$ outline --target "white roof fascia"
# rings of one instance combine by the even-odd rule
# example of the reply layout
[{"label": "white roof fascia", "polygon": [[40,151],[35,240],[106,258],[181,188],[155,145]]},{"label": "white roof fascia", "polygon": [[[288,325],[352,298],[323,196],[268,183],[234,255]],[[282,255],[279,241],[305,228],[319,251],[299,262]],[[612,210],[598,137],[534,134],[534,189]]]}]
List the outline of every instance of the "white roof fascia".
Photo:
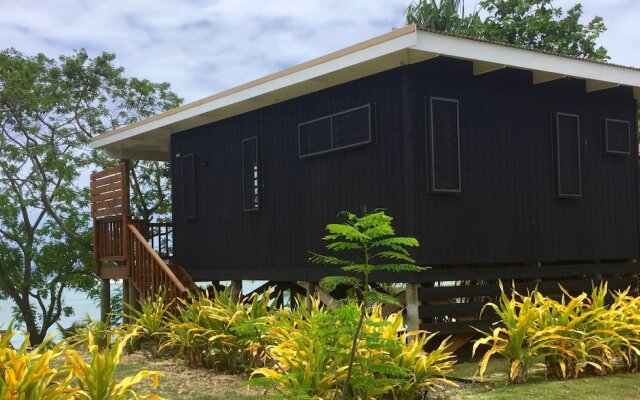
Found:
[{"label": "white roof fascia", "polygon": [[633,87],[640,87],[640,71],[622,67],[550,54],[533,50],[519,48],[475,40],[470,40],[454,36],[422,31],[417,31],[417,42],[413,49],[423,51],[442,54],[444,56],[503,65],[514,68],[551,73],[561,75],[606,82]]},{"label": "white roof fascia", "polygon": [[98,148],[133,137],[140,135],[146,132],[162,128],[168,125],[209,113],[221,108],[254,98],[267,93],[303,82],[389,54],[409,48],[416,44],[416,30],[404,35],[357,51],[277,78],[182,111],[149,122],[103,138],[98,137],[90,144],[94,148]]}]

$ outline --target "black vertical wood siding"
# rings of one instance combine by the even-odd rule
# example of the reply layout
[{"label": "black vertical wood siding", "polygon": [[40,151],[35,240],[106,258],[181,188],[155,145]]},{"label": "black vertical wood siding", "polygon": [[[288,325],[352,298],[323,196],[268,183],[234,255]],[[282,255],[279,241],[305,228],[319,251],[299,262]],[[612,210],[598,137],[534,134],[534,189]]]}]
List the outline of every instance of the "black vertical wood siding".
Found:
[{"label": "black vertical wood siding", "polygon": [[[638,257],[639,228],[636,154],[614,157],[603,154],[602,123],[603,118],[629,120],[635,133],[635,101],[630,90],[624,87],[587,94],[583,80],[564,79],[533,86],[530,72],[505,69],[474,77],[471,62],[440,58],[418,64],[399,68],[177,134],[172,135],[175,240],[175,260],[199,280],[233,278],[294,280],[315,279],[323,267],[308,265],[308,251],[322,252],[324,228],[342,210],[384,208],[394,217],[399,234],[416,236],[422,244],[415,254],[420,264],[504,263],[573,260],[630,259]],[[428,185],[429,167],[427,133],[430,115],[424,106],[431,96],[459,100],[462,192],[455,194],[430,193]],[[310,158],[299,159],[298,124],[365,104],[371,104],[374,121],[373,144]],[[575,199],[558,199],[554,192],[553,115],[558,112],[580,115],[580,136],[582,197]],[[262,150],[262,210],[250,213],[243,212],[242,139],[260,135]],[[197,153],[198,219],[185,220],[180,214],[183,188],[180,167],[174,155]],[[638,148],[634,134],[632,149]]]}]

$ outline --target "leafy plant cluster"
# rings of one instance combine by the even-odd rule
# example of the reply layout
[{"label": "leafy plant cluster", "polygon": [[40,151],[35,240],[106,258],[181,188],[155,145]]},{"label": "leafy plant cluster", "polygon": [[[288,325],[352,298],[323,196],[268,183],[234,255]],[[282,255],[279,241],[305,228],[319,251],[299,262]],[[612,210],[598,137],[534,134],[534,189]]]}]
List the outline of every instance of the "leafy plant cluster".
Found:
[{"label": "leafy plant cluster", "polygon": [[414,23],[429,29],[532,48],[575,57],[603,61],[609,58],[605,48],[597,44],[598,38],[606,29],[603,19],[597,16],[585,24],[580,21],[583,13],[582,6],[579,2],[566,11],[554,4],[554,0],[482,0],[478,2],[479,8],[465,14],[464,1],[458,0],[416,0],[409,5],[405,12],[406,22],[410,24]]},{"label": "leafy plant cluster", "polygon": [[[161,295],[144,300],[141,309],[126,330],[142,339],[154,344],[150,347],[156,356],[171,356],[193,367],[205,367],[228,373],[250,373],[252,384],[266,387],[277,393],[276,398],[341,398],[348,367],[353,336],[360,319],[359,303],[349,302],[331,310],[322,306],[317,298],[312,299],[310,308],[304,307],[305,300],[299,297],[294,308],[277,307],[277,296],[271,291],[234,301],[228,289],[213,292],[211,297],[192,295],[174,305],[167,303]],[[445,350],[449,343],[445,340],[433,351],[426,353],[422,349],[434,337],[423,332],[406,332],[401,311],[383,318],[380,304],[367,309],[357,346],[358,368],[354,368],[347,398],[372,398],[415,399],[418,393],[436,389],[449,382],[446,378],[454,363],[453,355]]]},{"label": "leafy plant cluster", "polygon": [[530,367],[537,364],[546,368],[548,376],[557,379],[569,379],[587,375],[607,375],[620,370],[636,372],[640,365],[640,297],[629,296],[629,290],[609,293],[606,283],[594,288],[590,294],[583,293],[574,297],[564,290],[564,296],[558,301],[544,296],[536,291],[525,296],[514,291],[508,296],[501,285],[502,293],[499,302],[486,304],[499,316],[501,324],[476,342],[473,347],[474,355],[479,346],[490,346],[480,361],[478,372],[481,377],[485,372],[489,359],[497,353],[510,361],[509,377],[512,382],[519,383],[526,382]]},{"label": "leafy plant cluster", "polygon": [[18,339],[23,334],[14,330],[12,322],[0,339],[0,399],[92,400],[162,399],[155,394],[141,395],[134,386],[149,378],[153,380],[154,388],[158,385],[159,372],[146,370],[138,372],[135,376],[128,376],[119,381],[115,379],[114,374],[121,358],[122,351],[132,338],[132,334],[126,334],[111,342],[103,350],[96,344],[90,330],[86,330],[83,343],[86,352],[79,352],[76,345],[64,340],[54,345],[50,338],[34,348],[30,348],[28,337],[23,337],[23,344],[16,349],[11,343],[12,339]]}]

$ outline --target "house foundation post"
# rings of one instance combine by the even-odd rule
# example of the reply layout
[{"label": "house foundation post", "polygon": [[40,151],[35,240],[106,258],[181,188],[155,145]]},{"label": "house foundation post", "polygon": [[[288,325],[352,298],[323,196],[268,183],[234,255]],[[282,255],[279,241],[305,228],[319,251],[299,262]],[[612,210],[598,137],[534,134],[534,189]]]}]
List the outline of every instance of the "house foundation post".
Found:
[{"label": "house foundation post", "polygon": [[240,300],[242,293],[242,280],[232,280],[230,286],[230,297],[236,301]]},{"label": "house foundation post", "polygon": [[101,282],[101,321],[106,322],[108,321],[109,315],[111,311],[111,307],[110,303],[111,301],[110,286],[110,279],[102,279]]},{"label": "house foundation post", "polygon": [[305,285],[306,291],[306,307],[308,312],[311,312],[312,308],[312,300],[316,293],[318,285],[318,282],[308,281],[307,281]]},{"label": "house foundation post", "polygon": [[123,319],[123,323],[126,324],[130,323],[130,316],[131,312],[127,305],[130,304],[130,300],[129,279],[122,279],[122,301]]},{"label": "house foundation post", "polygon": [[[140,295],[138,291],[134,285],[132,279],[127,279],[126,284],[128,288],[128,302],[133,309],[138,311],[141,309],[140,302]],[[140,350],[140,340],[134,339],[131,343],[132,348],[135,350]],[[130,309],[129,311],[130,321],[133,322],[134,313]],[[124,293],[123,296],[124,299]]]},{"label": "house foundation post", "polygon": [[407,320],[407,330],[409,331],[418,330],[420,325],[419,306],[420,304],[418,296],[418,290],[421,284],[410,283],[406,283],[406,298]]}]

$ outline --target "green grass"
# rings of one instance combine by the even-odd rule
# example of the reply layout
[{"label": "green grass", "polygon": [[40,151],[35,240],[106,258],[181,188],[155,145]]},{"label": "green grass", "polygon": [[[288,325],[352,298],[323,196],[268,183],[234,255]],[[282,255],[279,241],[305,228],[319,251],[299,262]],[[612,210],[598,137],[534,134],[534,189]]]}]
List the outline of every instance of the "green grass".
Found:
[{"label": "green grass", "polygon": [[[509,400],[514,399],[541,400],[562,399],[597,400],[640,399],[640,374],[620,374],[602,377],[592,377],[563,381],[547,381],[544,376],[544,369],[534,369],[530,372],[528,384],[519,385],[507,384],[506,361],[497,359],[490,362],[485,378],[472,384],[464,384],[463,388],[447,390],[443,395],[444,400]],[[209,370],[188,368],[167,360],[159,360],[137,353],[130,356],[125,356],[118,370],[118,378],[133,374],[143,369],[158,370],[164,373],[158,389],[151,389],[147,381],[139,387],[143,393],[155,393],[168,399],[217,400],[252,400],[265,398],[259,389],[247,386],[247,376],[232,376],[219,374]],[[456,366],[454,375],[458,378],[473,379],[477,362],[464,362]]]}]

